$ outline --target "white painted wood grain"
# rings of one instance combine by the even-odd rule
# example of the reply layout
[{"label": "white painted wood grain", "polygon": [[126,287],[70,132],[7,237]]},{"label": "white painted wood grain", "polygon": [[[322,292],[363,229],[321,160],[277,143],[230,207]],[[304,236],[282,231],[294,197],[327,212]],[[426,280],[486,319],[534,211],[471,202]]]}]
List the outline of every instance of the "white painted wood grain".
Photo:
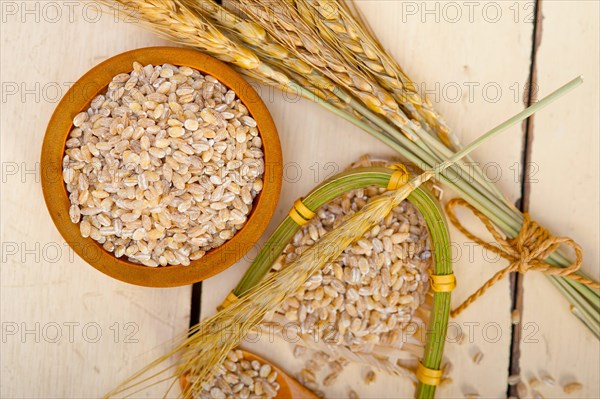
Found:
[{"label": "white painted wood grain", "polygon": [[[2,220],[1,317],[2,324],[1,361],[2,382],[0,396],[6,398],[97,398],[166,350],[159,345],[185,330],[189,321],[190,288],[154,289],[133,286],[105,276],[71,253],[53,225],[45,207],[39,180],[39,168],[40,149],[47,122],[58,100],[70,85],[90,68],[103,60],[126,50],[165,42],[131,24],[117,23],[109,15],[96,22],[93,9],[80,2],[28,2],[2,2],[1,50],[2,112],[1,128],[2,180],[1,207]],[[137,396],[146,397],[163,397],[164,385]],[[61,15],[57,20],[48,4],[56,6]]]},{"label": "white painted wood grain", "polygon": [[[515,23],[509,3],[499,2],[502,17],[496,22],[489,22],[492,15],[483,16],[481,3],[471,22],[466,6],[460,5],[463,17],[455,22],[451,22],[442,2],[409,2],[368,0],[357,3],[381,41],[436,104],[438,109],[446,116],[450,125],[466,143],[523,108],[521,97],[513,92],[524,86],[528,75],[532,25],[522,19]],[[305,101],[293,104],[275,100],[263,95],[279,129],[286,164],[302,165],[303,175],[299,181],[285,180],[278,209],[269,231],[273,230],[287,212],[293,201],[307,192],[325,177],[315,178],[310,165],[335,163],[341,170],[362,154],[385,155],[392,154],[387,148],[358,129],[312,104]],[[502,397],[506,393],[510,342],[510,295],[508,282],[504,281],[496,286],[479,302],[453,322],[453,331],[472,332],[462,345],[448,343],[445,356],[454,364],[453,383],[439,389],[438,397],[460,397],[465,394],[477,392],[485,397]],[[453,303],[457,305],[504,264],[486,261],[486,254],[471,245],[456,231],[452,230],[456,260],[455,267],[459,284]],[[511,168],[521,157],[522,130],[518,126],[473,155],[476,160],[493,161],[488,170],[502,172],[498,184],[513,202],[520,196],[519,182],[514,179]],[[325,390],[327,397],[345,397],[350,386],[362,397],[410,397],[414,388],[407,379],[379,374],[376,385],[366,386],[362,382],[363,366],[352,366],[345,371],[339,383]],[[251,258],[206,281],[203,287],[203,316],[209,315],[235,285],[250,263]],[[291,357],[291,345],[276,341],[255,343],[251,348],[293,373],[301,369],[301,363]],[[481,365],[474,365],[471,358],[478,349],[486,355]],[[439,8],[438,21],[435,14],[426,14],[425,3],[430,11]],[[494,95],[493,88],[500,88],[501,93]],[[449,190],[445,192],[447,199],[453,196]],[[415,6],[416,10],[406,8],[409,3]]]},{"label": "white painted wood grain", "polygon": [[[565,82],[580,74],[584,76],[584,84],[559,103],[535,116],[532,158],[536,172],[531,187],[530,208],[532,215],[555,234],[570,236],[582,245],[584,252],[584,270],[596,279],[600,278],[599,208],[600,198],[599,184],[600,126],[600,81],[599,30],[598,17],[600,10],[599,3],[594,1],[580,1],[566,2],[544,1],[543,8],[542,40],[538,52],[538,67],[539,95],[544,96]],[[549,374],[560,383],[554,387],[544,387],[539,391],[547,397],[565,396],[560,385],[579,380],[585,389],[574,396],[592,398],[600,397],[600,343],[569,311],[569,304],[553,287],[545,277],[530,272],[524,279],[524,307],[523,322],[535,326],[537,332],[529,341],[521,343],[521,368],[525,376]]]}]

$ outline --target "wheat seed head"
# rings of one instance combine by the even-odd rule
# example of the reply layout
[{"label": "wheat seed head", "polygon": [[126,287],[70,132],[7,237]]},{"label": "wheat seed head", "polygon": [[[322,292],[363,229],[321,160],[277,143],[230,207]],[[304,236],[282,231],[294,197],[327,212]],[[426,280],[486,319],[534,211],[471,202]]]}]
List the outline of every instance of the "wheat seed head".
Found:
[{"label": "wheat seed head", "polygon": [[380,43],[365,25],[362,19],[353,15],[348,6],[351,2],[346,2],[339,0],[295,0],[297,8],[304,19],[309,20],[316,26],[323,38],[340,49],[340,53],[348,60],[356,63],[367,72],[380,84],[391,92],[396,100],[407,113],[427,128],[433,129],[446,145],[454,146],[459,145],[458,139],[450,131],[445,121],[433,108],[432,104],[428,98],[419,94],[415,84],[406,74],[395,60],[384,50]]},{"label": "wheat seed head", "polygon": [[320,38],[318,33],[313,30],[300,16],[291,1],[274,2],[267,0],[236,0],[234,4],[253,19],[260,22],[267,32],[298,56],[302,60],[317,69],[321,71],[331,79],[349,90],[366,105],[374,111],[390,118],[396,123],[402,125],[407,121],[398,114],[399,108],[391,94],[374,82],[370,81],[369,77],[355,67],[349,64]]}]

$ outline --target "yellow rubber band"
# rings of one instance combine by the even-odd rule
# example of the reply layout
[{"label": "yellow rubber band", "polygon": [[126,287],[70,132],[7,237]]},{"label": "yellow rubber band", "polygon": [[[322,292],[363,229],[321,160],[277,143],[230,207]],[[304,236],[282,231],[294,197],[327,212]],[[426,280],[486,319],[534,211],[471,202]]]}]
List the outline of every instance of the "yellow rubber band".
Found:
[{"label": "yellow rubber band", "polygon": [[396,164],[390,167],[396,171],[391,175],[387,186],[387,190],[395,190],[399,188],[407,183],[409,178],[409,174],[406,168],[403,164]]},{"label": "yellow rubber band", "polygon": [[418,367],[416,371],[416,378],[422,383],[427,385],[436,386],[440,384],[442,377],[442,370],[436,370],[425,367],[420,361]]},{"label": "yellow rubber band", "polygon": [[223,302],[220,306],[220,309],[224,309],[228,307],[233,303],[238,300],[238,297],[231,291]]},{"label": "yellow rubber band", "polygon": [[315,213],[303,204],[301,199],[297,199],[289,213],[290,218],[296,223],[301,226],[307,223],[311,219],[315,216]]},{"label": "yellow rubber band", "polygon": [[292,208],[289,213],[290,218],[297,224],[300,226],[302,226],[309,222],[305,219],[297,212],[296,208]]},{"label": "yellow rubber band", "polygon": [[450,274],[446,275],[430,275],[430,279],[431,287],[434,292],[449,292],[453,291],[456,287],[456,279],[454,274]]},{"label": "yellow rubber band", "polygon": [[309,208],[304,205],[301,199],[297,199],[294,204],[294,207],[301,216],[308,220],[312,219],[315,215],[315,212],[311,211]]}]

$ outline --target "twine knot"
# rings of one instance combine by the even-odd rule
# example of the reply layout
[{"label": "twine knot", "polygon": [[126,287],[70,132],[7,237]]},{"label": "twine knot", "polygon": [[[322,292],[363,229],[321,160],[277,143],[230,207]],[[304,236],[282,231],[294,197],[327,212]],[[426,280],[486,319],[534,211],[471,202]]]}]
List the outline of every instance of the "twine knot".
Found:
[{"label": "twine knot", "polygon": [[[595,289],[600,289],[600,284],[585,277],[575,274],[581,266],[583,259],[583,252],[581,246],[570,238],[552,236],[549,231],[530,218],[529,214],[525,213],[522,227],[518,235],[512,239],[507,239],[492,223],[485,215],[462,199],[456,198],[447,202],[446,209],[449,219],[453,225],[467,237],[486,249],[509,261],[509,265],[503,269],[499,271],[459,306],[450,313],[454,317],[460,313],[481,296],[492,286],[512,272],[525,273],[532,270],[551,275],[566,277]],[[498,245],[488,243],[465,228],[456,217],[454,210],[455,206],[462,206],[468,208],[484,225],[491,234]],[[568,246],[575,252],[576,259],[567,267],[557,267],[544,262],[561,244]]]}]

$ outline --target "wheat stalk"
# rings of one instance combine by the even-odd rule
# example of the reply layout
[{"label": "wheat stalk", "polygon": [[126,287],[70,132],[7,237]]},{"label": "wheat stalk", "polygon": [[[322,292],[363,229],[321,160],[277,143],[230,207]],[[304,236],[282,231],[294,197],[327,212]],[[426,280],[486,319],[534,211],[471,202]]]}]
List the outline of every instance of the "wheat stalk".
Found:
[{"label": "wheat stalk", "polygon": [[414,83],[405,73],[400,66],[383,48],[376,38],[359,18],[355,18],[348,8],[347,2],[336,0],[295,0],[299,11],[304,18],[313,22],[325,38],[336,45],[347,60],[355,63],[363,68],[385,88],[390,91],[399,104],[403,105],[412,117],[422,122],[424,126],[430,126],[445,144],[456,149],[459,145],[458,139],[450,131],[445,121],[434,109],[429,99],[420,95],[417,91]]},{"label": "wheat stalk", "polygon": [[[442,117],[436,113],[429,99],[418,94],[413,83],[406,75],[397,62],[384,51],[379,43],[347,9],[343,2],[336,0],[295,0],[296,7],[306,22],[316,27],[322,37],[338,50],[347,62],[357,65],[390,92],[408,117],[417,120],[410,128],[430,149],[437,157],[438,161],[450,157],[455,149],[461,148],[458,139],[449,129]],[[476,165],[473,169],[474,177],[480,185],[480,191],[490,198],[502,197],[501,193],[485,176],[475,162],[467,158],[470,165]],[[459,161],[458,165],[467,173],[470,169],[465,163]],[[433,129],[436,139],[432,137],[430,129]]]},{"label": "wheat stalk", "polygon": [[[211,0],[182,0],[179,1],[202,18],[209,20],[216,26],[224,30],[234,39],[245,44],[263,60],[283,71],[301,86],[309,90],[312,94],[326,102],[325,106],[331,109],[330,105],[356,118],[363,120],[390,137],[395,138],[403,133],[414,141],[418,139],[413,130],[415,126],[399,108],[395,115],[397,116],[396,125],[401,126],[398,120],[409,121],[398,131],[357,101],[349,94],[340,88],[331,80],[313,66],[303,61],[293,53],[289,52],[274,39],[272,35],[255,22],[243,19]],[[246,72],[248,76],[257,77],[253,74]],[[346,65],[349,70],[353,67]],[[419,140],[418,144],[423,145]]]},{"label": "wheat stalk", "polygon": [[[270,33],[265,31],[260,25],[252,21],[242,19],[232,12],[218,5],[212,0],[181,0],[187,7],[204,17],[211,20],[215,25],[227,32],[238,41],[243,42],[262,59],[282,70],[295,81],[312,92],[316,96],[339,109],[351,114],[355,117],[366,121],[376,128],[385,131],[392,137],[403,134],[376,117],[373,113],[366,109],[349,94],[340,88],[330,79],[310,64],[308,64],[279,44]],[[413,131],[409,131],[406,136],[414,137]],[[406,120],[408,119],[400,112],[401,119]]]},{"label": "wheat stalk", "polygon": [[[349,84],[358,77],[360,82],[375,81],[372,77],[354,66],[361,63],[350,62],[333,50],[345,48],[334,42],[330,47],[301,17],[292,0],[274,3],[269,0],[236,0],[230,3],[261,23],[269,34],[292,51],[298,58],[322,72],[332,80],[348,89],[352,95],[360,99],[367,109],[346,93],[338,89],[334,93],[374,125],[395,141],[402,140],[399,136],[403,134],[421,149],[419,157],[430,166],[452,156],[452,151],[424,131],[422,126],[409,119],[395,102],[393,104],[387,103],[383,106],[374,101],[382,97],[393,97],[386,90],[372,82],[372,91],[360,91],[367,88]],[[474,176],[477,192],[490,200],[497,198],[499,193],[478,168],[474,168]],[[401,130],[396,130],[385,121],[368,111],[371,110],[385,117]],[[457,166],[463,169],[461,173],[469,174],[470,168],[460,161]],[[336,32],[329,32],[329,36],[334,37]],[[241,35],[240,40],[247,40]],[[334,67],[331,68],[323,67],[326,65]],[[377,97],[374,93],[380,93]]]},{"label": "wheat stalk", "polygon": [[398,103],[412,118],[425,121],[416,109],[422,107],[422,102],[419,95],[415,92],[413,83],[404,76],[412,91],[402,81],[396,69],[392,67],[393,62],[387,54],[381,54],[370,37],[364,33],[358,23],[346,13],[336,1],[330,0],[295,0],[296,7],[299,13],[306,22],[317,28],[322,38],[337,48],[347,61],[359,66],[367,72],[392,94]]},{"label": "wheat stalk", "polygon": [[187,7],[198,15],[208,19],[215,25],[238,41],[243,43],[263,60],[281,70],[285,70],[286,74],[303,87],[307,89],[320,98],[332,104],[338,104],[340,99],[332,93],[336,86],[333,82],[291,53],[276,41],[257,23],[243,19],[211,0],[181,0]]},{"label": "wheat stalk", "polygon": [[286,47],[302,61],[320,71],[332,81],[345,88],[369,109],[378,114],[385,117],[412,139],[417,140],[407,128],[410,121],[402,112],[391,94],[377,83],[370,80],[368,76],[356,67],[348,63],[337,53],[323,42],[310,26],[304,22],[291,2],[285,1],[274,3],[268,0],[237,0],[232,3],[243,12],[259,22],[272,37]]},{"label": "wheat stalk", "polygon": [[250,72],[264,82],[286,88],[292,83],[291,79],[281,72],[276,70],[265,63],[253,52],[239,43],[230,39],[207,19],[195,13],[179,1],[173,0],[99,0],[99,2],[106,5],[122,15],[129,17],[133,15],[144,25],[164,37],[177,43],[192,47],[205,52],[220,60],[234,65]]}]

